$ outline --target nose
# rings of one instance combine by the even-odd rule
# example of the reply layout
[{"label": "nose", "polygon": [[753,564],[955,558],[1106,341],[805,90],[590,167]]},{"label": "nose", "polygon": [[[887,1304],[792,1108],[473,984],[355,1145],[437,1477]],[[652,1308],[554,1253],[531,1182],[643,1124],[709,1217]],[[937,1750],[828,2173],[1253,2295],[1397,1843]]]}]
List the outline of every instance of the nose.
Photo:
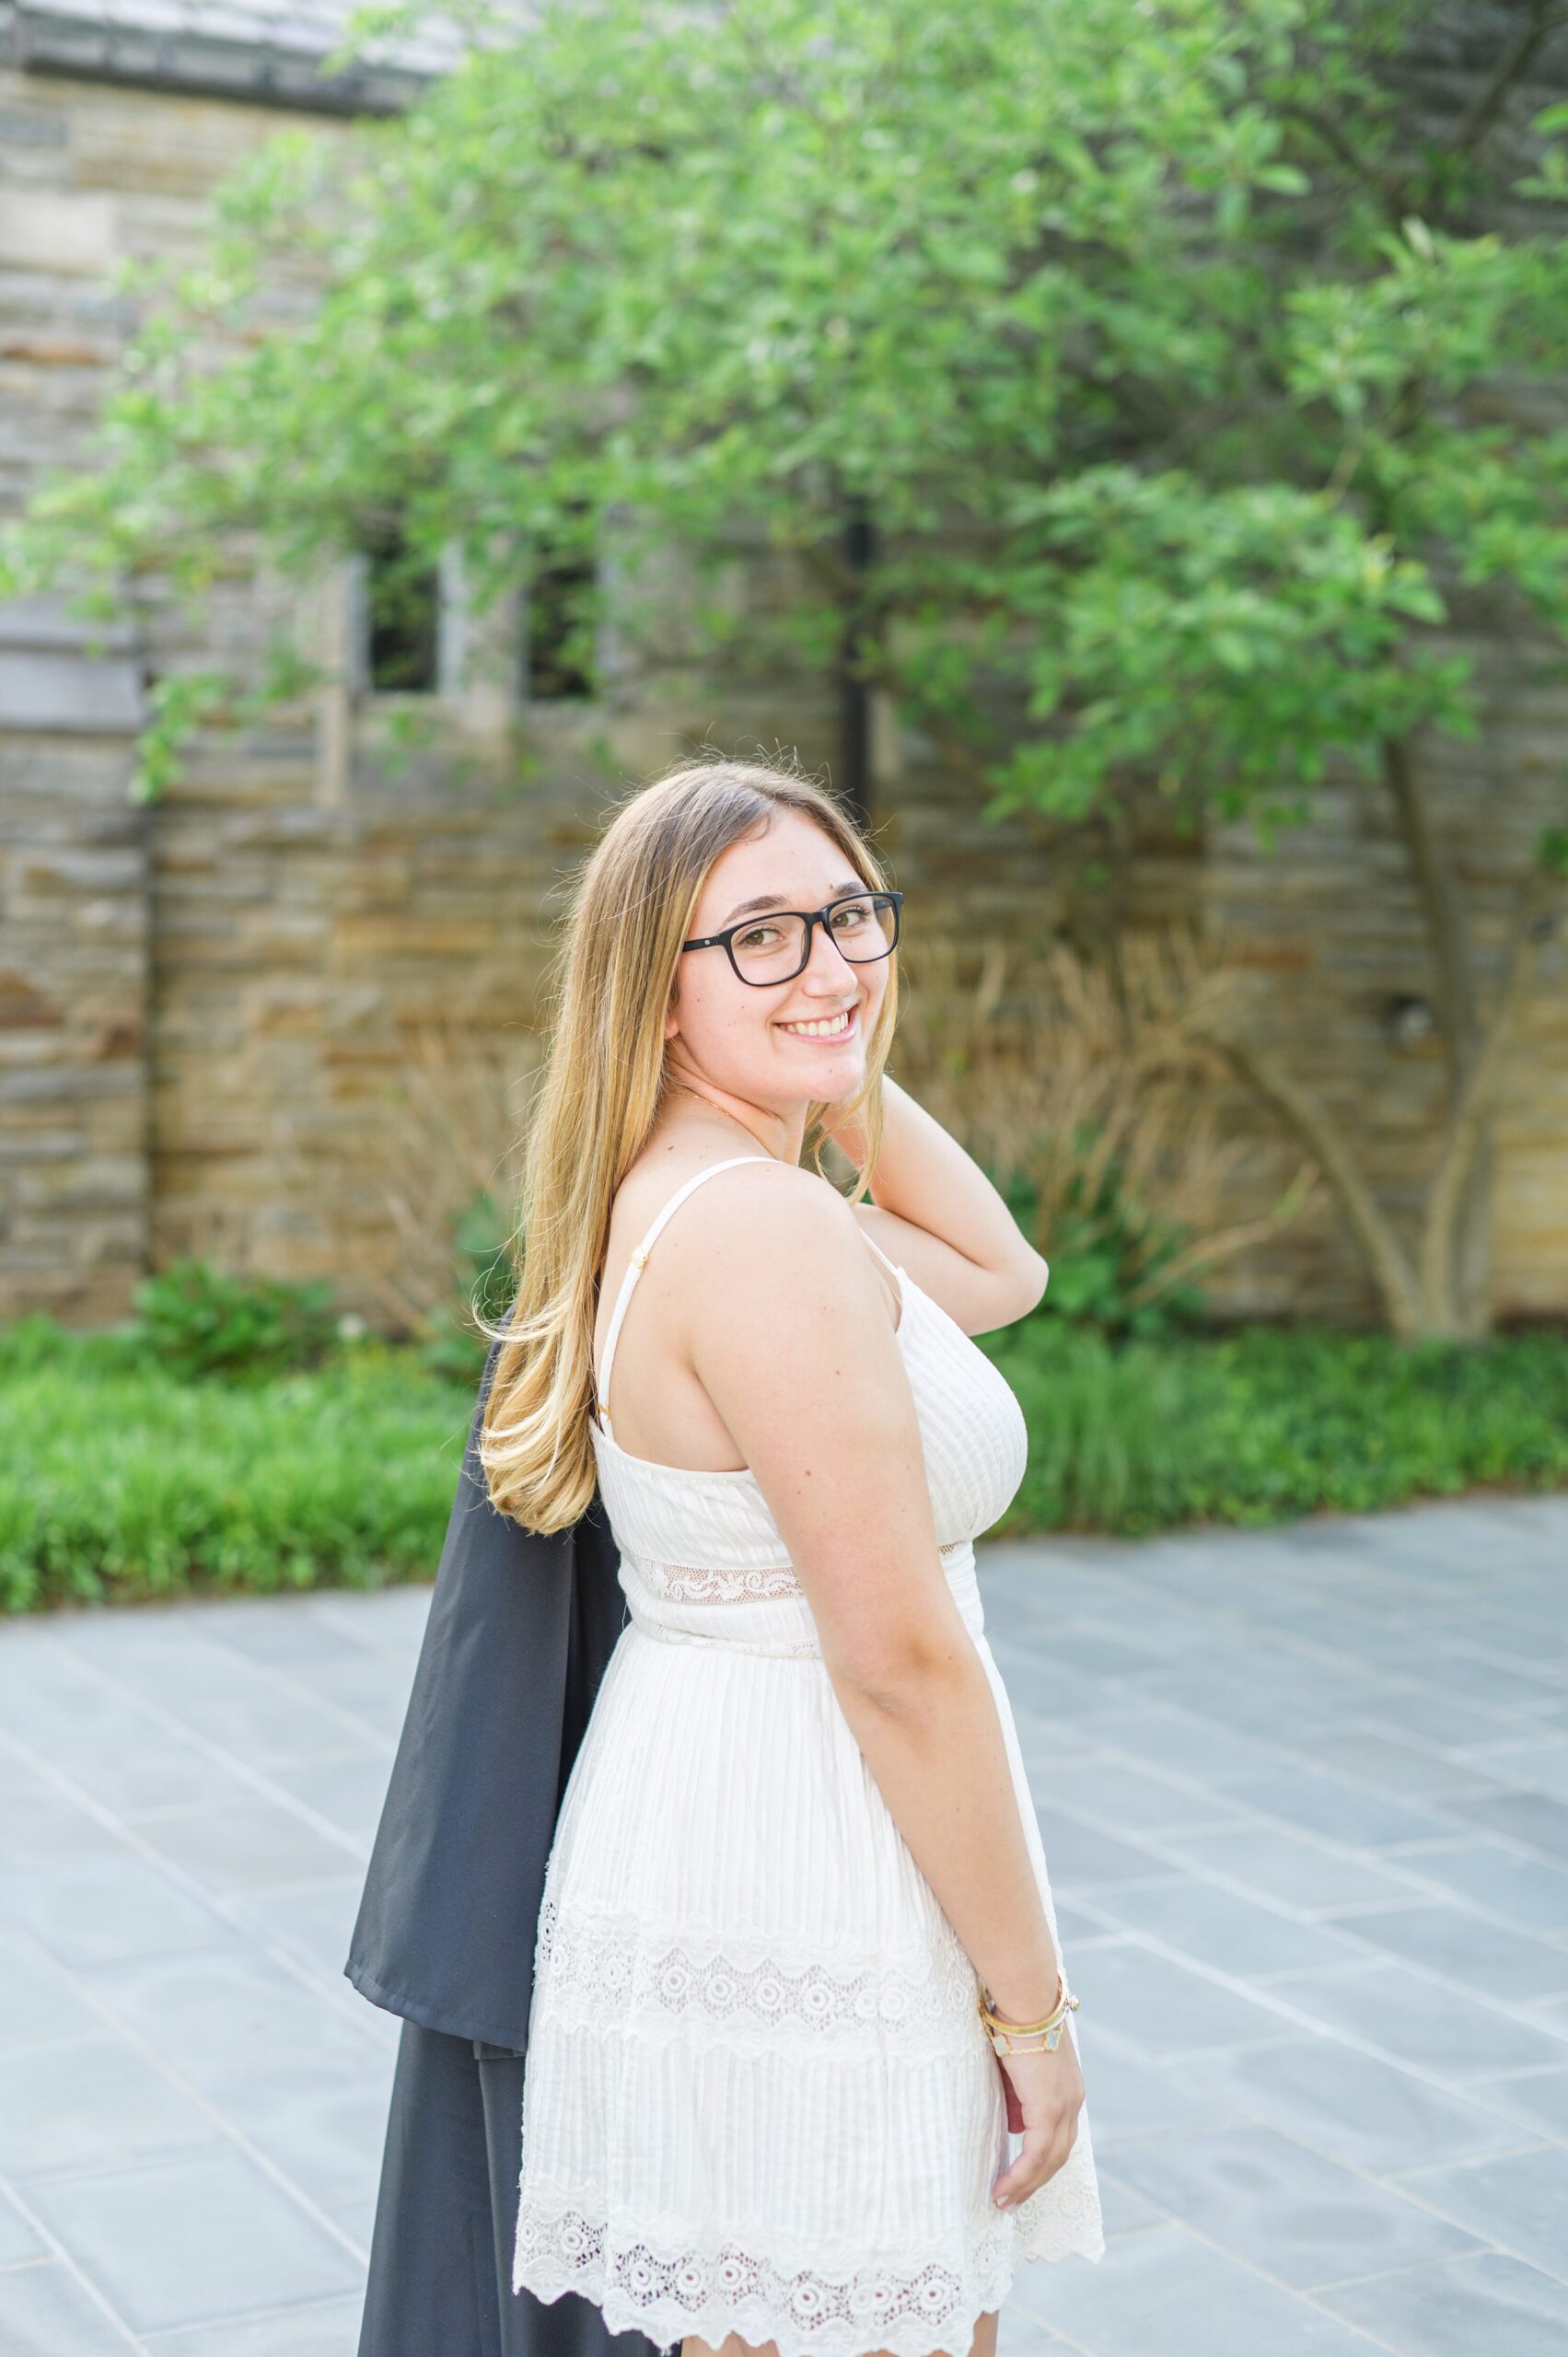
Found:
[{"label": "nose", "polygon": [[830,937],[827,924],[819,922],[812,927],[807,962],[799,978],[802,981],[817,983],[835,993],[842,990],[844,977],[857,978],[855,963],[846,958],[837,942]]}]

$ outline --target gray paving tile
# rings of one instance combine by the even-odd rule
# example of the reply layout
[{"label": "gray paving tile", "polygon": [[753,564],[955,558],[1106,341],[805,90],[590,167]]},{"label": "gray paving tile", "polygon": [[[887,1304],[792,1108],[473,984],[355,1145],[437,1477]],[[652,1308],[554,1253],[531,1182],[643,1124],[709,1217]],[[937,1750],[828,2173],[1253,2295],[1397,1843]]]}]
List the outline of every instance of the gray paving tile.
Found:
[{"label": "gray paving tile", "polygon": [[[363,1887],[363,1871],[347,1877],[314,1883],[303,1887],[268,1889],[229,1903],[228,1910],[238,1928],[248,1927],[260,1939],[280,1945],[334,1984],[341,1976],[350,1946]],[[1062,1924],[1068,1910],[1058,1906],[1058,1921]]]},{"label": "gray paving tile", "polygon": [[[361,1615],[355,1626],[344,1613],[331,1617],[320,1608],[326,1599],[319,1595],[243,1596],[185,1601],[175,1608],[175,1627],[229,1651],[247,1662],[289,1670],[302,1664],[360,1658],[366,1655],[373,1628],[382,1625],[383,1614]],[[419,1624],[422,1631],[432,1590],[420,1590],[425,1605]]]},{"label": "gray paving tile", "polygon": [[115,1854],[0,1869],[0,1918],[23,1926],[50,1954],[70,1967],[110,1963],[144,1956],[226,1944],[233,1935],[218,1914],[191,1896],[157,1866],[129,1851]]},{"label": "gray paving tile", "polygon": [[215,2109],[315,2202],[326,2207],[375,2196],[396,2056],[389,2051],[304,2064],[277,2064],[213,2080],[205,2092]]},{"label": "gray paving tile", "polygon": [[1568,1802],[1548,1794],[1526,1792],[1456,1800],[1452,1805],[1453,1813],[1558,1861],[1568,1861]]},{"label": "gray paving tile", "polygon": [[[1442,1802],[1456,1795],[1488,1792],[1505,1778],[1502,1768],[1489,1774],[1426,1745],[1360,1727],[1351,1727],[1336,1734],[1316,1737],[1297,1747],[1314,1765],[1398,1798]],[[1469,1755],[1479,1762],[1481,1753]]]},{"label": "gray paving tile", "polygon": [[92,2035],[103,2028],[101,2017],[64,1981],[51,1959],[29,1940],[0,1938],[0,2058],[25,2053],[34,2047],[57,2044]]},{"label": "gray paving tile", "polygon": [[1108,2243],[1118,2235],[1138,2232],[1167,2223],[1167,2213],[1105,2166],[1097,2154],[1097,2171],[1104,2230]]},{"label": "gray paving tile", "polygon": [[[363,2298],[356,2295],[273,2310],[269,2315],[149,2335],[145,2343],[152,2357],[356,2357]],[[1021,2344],[1016,2357],[1028,2357],[1028,2344]]]},{"label": "gray paving tile", "polygon": [[[1346,1721],[1402,1735],[1450,1750],[1468,1743],[1484,1742],[1516,1731],[1504,1712],[1469,1704],[1455,1695],[1413,1688],[1389,1688],[1368,1701],[1361,1711],[1345,1713]],[[1323,1729],[1324,1736],[1331,1736],[1336,1728],[1331,1724]]]},{"label": "gray paving tile", "polygon": [[1057,1886],[1069,1892],[1078,1887],[1091,1894],[1098,1887],[1168,1875],[1172,1862],[1152,1847],[1122,1840],[1053,1807],[1049,1783],[1031,1784],[1053,1893]]},{"label": "gray paving tile", "polygon": [[389,1745],[396,1739],[406,1711],[413,1666],[395,1657],[356,1647],[345,1653],[294,1662],[285,1672],[292,1685],[339,1712],[345,1713],[377,1730]]},{"label": "gray paving tile", "polygon": [[5,2192],[0,2189],[0,2271],[46,2256],[47,2247],[32,2226]]},{"label": "gray paving tile", "polygon": [[311,1810],[357,1847],[366,1859],[378,1823],[392,1766],[391,1752],[354,1750],[325,1759],[281,1764],[272,1771],[271,1782]]},{"label": "gray paving tile", "polygon": [[198,2107],[122,2036],[109,2030],[69,2044],[41,2049],[0,2061],[0,2170],[19,2187],[52,2171],[123,2164],[142,2155],[169,2152],[210,2142],[214,2129]]},{"label": "gray paving tile", "polygon": [[324,1991],[301,1982],[264,1958],[236,1948],[103,1968],[80,1976],[112,2014],[145,2039],[157,2056],[199,2088],[247,2068],[320,2061],[325,2064],[372,2052],[374,2047],[361,2018],[372,2011],[350,1994],[327,2000]]},{"label": "gray paving tile", "polygon": [[356,1735],[342,1715],[289,1680],[275,1678],[226,1648],[167,1622],[148,1632],[133,1632],[138,1641],[128,1646],[110,1619],[73,1634],[72,1649],[139,1701],[149,1705],[178,1729],[190,1730],[259,1766],[281,1759],[310,1757],[339,1750]]},{"label": "gray paving tile", "polygon": [[1560,2357],[1568,2341],[1568,2287],[1515,2258],[1493,2253],[1379,2276],[1322,2293],[1322,2305],[1365,2330],[1399,2357]]},{"label": "gray paving tile", "polygon": [[123,1854],[123,1839],[115,1829],[104,1825],[90,1810],[56,1790],[45,1790],[31,1794],[11,1794],[0,1815],[0,1866],[22,1864],[66,1857],[110,1857]]},{"label": "gray paving tile", "polygon": [[1285,1821],[1308,1833],[1356,1849],[1378,1849],[1396,1844],[1450,1837],[1460,1829],[1450,1816],[1417,1807],[1306,1767],[1281,1767],[1265,1775],[1237,1782],[1229,1788],[1229,1797],[1257,1813]]},{"label": "gray paving tile", "polygon": [[1296,2289],[1307,2290],[1378,2270],[1427,2264],[1483,2247],[1479,2238],[1272,2128],[1253,2123],[1206,2135],[1121,2145],[1114,2155],[1118,2175],[1147,2199],[1222,2247]]},{"label": "gray paving tile", "polygon": [[1520,1669],[1487,1660],[1472,1652],[1455,1652],[1446,1661],[1439,1656],[1423,1658],[1416,1682],[1425,1689],[1439,1689],[1470,1704],[1481,1704],[1525,1718],[1563,1698],[1562,1685]]},{"label": "gray paving tile", "polygon": [[1020,2271],[1013,2295],[1020,2309],[1051,2322],[1075,2347],[1099,2357],[1370,2357],[1374,2345],[1364,2335],[1173,2224],[1128,2236],[1110,2247],[1098,2266],[1038,2264]]},{"label": "gray paving tile", "polygon": [[1131,1929],[1142,1932],[1215,1969],[1242,1979],[1356,1961],[1364,1953],[1354,1941],[1330,1928],[1295,1917],[1260,1900],[1192,1875],[1163,1884],[1109,1890],[1095,1900],[1098,1908]]},{"label": "gray paving tile", "polygon": [[1480,1910],[1490,1911],[1519,1928],[1543,1933],[1568,1932],[1568,1871],[1490,1836],[1478,1837],[1402,1854],[1400,1871],[1411,1879],[1449,1889]]},{"label": "gray paving tile", "polygon": [[1156,2060],[1245,2043],[1290,2038],[1298,2033],[1290,2019],[1131,1938],[1083,1950],[1076,1966],[1074,1988],[1086,2011],[1090,2007],[1134,2049]]},{"label": "gray paving tile", "polygon": [[1479,1779],[1483,1776],[1493,1785],[1504,1782],[1568,1799],[1568,1734],[1546,1733],[1531,1736],[1513,1736],[1500,1742],[1468,1747],[1466,1755]]},{"label": "gray paving tile", "polygon": [[1327,2026],[1380,2049],[1397,2061],[1458,2082],[1516,2069],[1552,2067],[1568,2060],[1568,2038],[1558,2038],[1474,1995],[1457,2011],[1454,1991],[1399,1961],[1378,1957],[1353,1968],[1302,1977],[1291,1982],[1290,2001]]},{"label": "gray paving tile", "polygon": [[133,2343],[65,2265],[54,2260],[0,2272],[0,2346],[8,2357],[125,2357]]},{"label": "gray paving tile", "polygon": [[30,2196],[41,2217],[114,2308],[139,2333],[242,2316],[277,2304],[278,2285],[286,2282],[298,2299],[354,2290],[362,2278],[359,2264],[340,2242],[234,2146],[219,2142],[196,2154],[140,2165],[134,2169],[74,2176],[37,2186]]},{"label": "gray paving tile", "polygon": [[140,1820],[139,1836],[217,1898],[241,1894],[306,1879],[339,1876],[361,1862],[362,1851],[349,1837],[319,1829],[283,1804],[259,1799],[235,1806]]},{"label": "gray paving tile", "polygon": [[1364,1904],[1404,1902],[1411,1897],[1411,1887],[1392,1865],[1372,1864],[1279,1825],[1224,1831],[1173,1835],[1165,1845],[1167,1855],[1245,1887],[1263,1898],[1308,1913],[1333,1915]]},{"label": "gray paving tile", "polygon": [[1568,2147],[1553,2145],[1467,2163],[1411,2170],[1400,2181],[1422,2199],[1452,2217],[1459,2218],[1502,2247],[1562,2281],[1568,2279],[1568,2239],[1563,2231],[1568,2216]]},{"label": "gray paving tile", "polygon": [[1162,1766],[1191,1782],[1224,1791],[1229,1784],[1268,1772],[1280,1762],[1277,1747],[1250,1736],[1217,1724],[1195,1713],[1166,1704],[1138,1703],[1098,1711],[1084,1723],[1084,1734],[1096,1745]]},{"label": "gray paving tile", "polygon": [[1242,1813],[1233,1801],[1202,1786],[1188,1787],[1140,1766],[1092,1759],[1054,1768],[1050,1782],[1053,1805],[1103,1825],[1116,1834],[1149,1835],[1185,1827],[1242,1821]]},{"label": "gray paving tile", "polygon": [[1517,2003],[1568,1993],[1568,1947],[1504,1925],[1458,1904],[1433,1904],[1389,1910],[1363,1910],[1345,1922],[1355,1937],[1465,1986],[1478,1980],[1495,1997]]},{"label": "gray paving tile", "polygon": [[1377,2175],[1412,2168],[1427,2158],[1457,2161],[1514,2151],[1520,2145],[1520,2128],[1481,2103],[1473,2103],[1388,2061],[1306,2032],[1288,2043],[1206,2056],[1182,2065],[1191,2081],[1243,2114],[1275,2126],[1330,2157]]},{"label": "gray paving tile", "polygon": [[997,2357],[1038,2357],[1039,2351],[1061,2352],[1066,2345],[1047,2326],[1028,2315],[1013,2302],[1007,2302],[1000,2312],[997,2333]]},{"label": "gray paving tile", "polygon": [[1511,2074],[1478,2081],[1471,2092],[1557,2142],[1568,2143],[1568,2065],[1544,2071]]},{"label": "gray paving tile", "polygon": [[1097,2156],[1113,2151],[1121,2141],[1167,2133],[1185,2135],[1235,2121],[1238,2111],[1202,2083],[1194,2081],[1184,2060],[1167,2066],[1151,2060],[1099,2020],[1078,2032],[1086,2102]]}]

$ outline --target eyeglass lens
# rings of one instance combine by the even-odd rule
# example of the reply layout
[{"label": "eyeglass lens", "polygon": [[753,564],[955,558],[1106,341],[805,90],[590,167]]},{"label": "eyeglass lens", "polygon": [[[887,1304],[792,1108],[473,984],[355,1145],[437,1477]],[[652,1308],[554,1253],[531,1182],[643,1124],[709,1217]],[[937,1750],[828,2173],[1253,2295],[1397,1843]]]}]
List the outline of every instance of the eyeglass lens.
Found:
[{"label": "eyeglass lens", "polygon": [[[760,982],[790,978],[806,965],[807,920],[790,911],[761,916],[732,936],[736,966],[746,980]],[[879,894],[837,903],[825,922],[839,950],[852,962],[871,962],[888,954],[896,936],[896,903]]]}]

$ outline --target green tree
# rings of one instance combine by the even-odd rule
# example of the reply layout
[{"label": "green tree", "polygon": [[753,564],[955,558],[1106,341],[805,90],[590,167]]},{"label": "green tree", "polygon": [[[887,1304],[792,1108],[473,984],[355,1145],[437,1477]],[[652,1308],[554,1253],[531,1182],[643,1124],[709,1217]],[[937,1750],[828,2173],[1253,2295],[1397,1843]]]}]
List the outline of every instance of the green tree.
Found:
[{"label": "green tree", "polygon": [[[1433,11],[1382,0],[755,0],[658,17],[639,0],[565,0],[512,45],[482,45],[401,122],[365,132],[354,152],[287,139],[231,191],[211,258],[180,282],[132,350],[105,420],[101,466],[39,496],[15,563],[17,579],[90,572],[106,601],[151,573],[199,598],[236,529],[299,574],[397,521],[414,563],[455,541],[481,598],[507,583],[529,542],[584,547],[608,517],[632,517],[619,593],[634,617],[642,557],[679,548],[701,584],[690,619],[725,666],[849,657],[971,781],[988,816],[1025,807],[1051,814],[1100,857],[1116,848],[1132,798],[1157,789],[1181,827],[1246,815],[1266,841],[1307,816],[1332,761],[1380,779],[1403,833],[1425,923],[1448,1097],[1415,1242],[1405,1239],[1325,1108],[1245,1038],[1223,1042],[1242,1074],[1319,1159],[1400,1335],[1480,1333],[1490,1118],[1500,1072],[1563,903],[1568,826],[1547,828],[1521,874],[1504,978],[1484,1008],[1469,914],[1433,812],[1427,750],[1437,733],[1474,734],[1481,699],[1448,622],[1478,598],[1560,654],[1568,630],[1568,435],[1493,398],[1499,384],[1554,383],[1568,359],[1565,107],[1539,118],[1526,178],[1491,157],[1511,96],[1556,18],[1526,0],[1471,111],[1443,145],[1411,127],[1398,98],[1400,45]],[[165,682],[147,749],[153,784],[220,680]],[[320,274],[320,298],[303,319],[268,311],[269,273],[305,256]],[[729,593],[738,549],[763,548],[782,585],[765,610]]]}]

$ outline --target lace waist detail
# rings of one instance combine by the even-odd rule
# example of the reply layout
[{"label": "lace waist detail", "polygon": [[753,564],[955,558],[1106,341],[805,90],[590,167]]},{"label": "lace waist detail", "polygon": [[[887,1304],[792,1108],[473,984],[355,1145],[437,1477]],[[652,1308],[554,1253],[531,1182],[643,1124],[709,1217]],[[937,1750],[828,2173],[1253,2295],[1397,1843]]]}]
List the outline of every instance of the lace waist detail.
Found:
[{"label": "lace waist detail", "polygon": [[[621,1550],[619,1583],[629,1605],[632,1626],[661,1643],[712,1646],[784,1658],[820,1659],[820,1645],[813,1615],[793,1568],[788,1563],[742,1567],[703,1567],[674,1564]],[[966,1539],[946,1543],[939,1550],[945,1576],[970,1631],[978,1638],[985,1627],[972,1543]]]}]

